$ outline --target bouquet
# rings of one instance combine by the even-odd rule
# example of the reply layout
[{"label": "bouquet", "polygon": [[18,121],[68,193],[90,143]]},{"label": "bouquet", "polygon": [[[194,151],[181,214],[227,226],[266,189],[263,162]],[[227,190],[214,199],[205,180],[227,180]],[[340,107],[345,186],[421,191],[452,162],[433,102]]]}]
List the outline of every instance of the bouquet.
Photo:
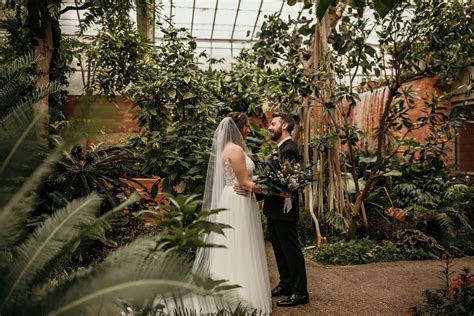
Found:
[{"label": "bouquet", "polygon": [[259,164],[260,168],[258,174],[257,183],[265,187],[268,195],[277,195],[282,192],[292,193],[304,188],[309,182],[313,181],[311,171],[311,166],[306,167],[299,163],[281,159],[276,155],[272,155],[268,160],[263,163]]}]

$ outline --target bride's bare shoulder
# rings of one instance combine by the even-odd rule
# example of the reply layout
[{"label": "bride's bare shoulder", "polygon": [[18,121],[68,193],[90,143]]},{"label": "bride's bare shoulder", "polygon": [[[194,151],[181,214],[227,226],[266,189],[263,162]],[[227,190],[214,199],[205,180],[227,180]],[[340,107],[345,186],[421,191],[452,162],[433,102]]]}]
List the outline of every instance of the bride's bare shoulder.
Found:
[{"label": "bride's bare shoulder", "polygon": [[223,150],[224,156],[230,157],[243,154],[243,152],[244,152],[242,147],[234,143],[229,143],[225,145]]}]

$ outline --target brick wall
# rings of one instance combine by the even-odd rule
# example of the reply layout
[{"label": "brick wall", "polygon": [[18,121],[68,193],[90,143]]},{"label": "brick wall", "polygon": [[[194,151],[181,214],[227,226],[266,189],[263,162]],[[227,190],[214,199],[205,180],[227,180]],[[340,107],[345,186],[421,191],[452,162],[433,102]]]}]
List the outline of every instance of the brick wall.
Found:
[{"label": "brick wall", "polygon": [[[387,96],[383,88],[378,88],[373,93],[369,92],[360,94],[361,100],[353,110],[351,123],[356,125],[361,129],[368,132],[367,136],[360,140],[362,144],[366,144],[370,147],[375,144],[374,133],[378,125],[383,112],[383,103]],[[441,94],[441,90],[435,87],[435,78],[423,78],[405,84],[403,87],[411,86],[416,97],[415,108],[411,111],[409,116],[413,120],[420,116],[424,115],[422,111],[424,107],[422,98],[434,94]],[[408,138],[413,138],[419,141],[423,141],[429,133],[429,129],[426,127],[409,132],[406,136]],[[452,142],[449,146],[450,149],[448,153],[447,160],[447,164],[454,164],[455,160],[454,145]],[[406,130],[402,129],[398,134],[400,136],[405,134]],[[403,148],[401,148],[399,153],[403,153]],[[445,105],[449,108],[448,104]]]},{"label": "brick wall", "polygon": [[139,130],[134,117],[135,112],[130,110],[134,102],[122,97],[117,98],[115,101],[109,101],[105,98],[96,96],[90,98],[88,103],[84,97],[85,96],[68,96],[63,106],[63,113],[68,120],[82,114],[86,111],[89,111],[91,118],[101,119],[100,123],[103,127],[107,135],[97,137],[97,139],[103,140],[118,141],[131,132],[135,132]]},{"label": "brick wall", "polygon": [[469,123],[465,123],[463,128],[460,130],[458,138],[457,147],[458,171],[464,173],[474,173],[474,123],[473,122]]}]

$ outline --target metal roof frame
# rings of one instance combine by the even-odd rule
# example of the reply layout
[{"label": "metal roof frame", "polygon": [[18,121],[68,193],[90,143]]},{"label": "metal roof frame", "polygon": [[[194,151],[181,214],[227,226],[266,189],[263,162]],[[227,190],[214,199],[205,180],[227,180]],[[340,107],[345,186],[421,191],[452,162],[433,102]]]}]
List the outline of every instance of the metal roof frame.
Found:
[{"label": "metal roof frame", "polygon": [[195,11],[196,5],[196,0],[193,0],[192,18],[191,23],[190,32],[191,36],[192,36],[194,24]]},{"label": "metal roof frame", "polygon": [[[301,11],[287,5],[287,0],[262,0],[258,1],[252,0],[245,0],[231,1],[227,3],[217,0],[203,2],[195,0],[171,0],[167,1],[163,0],[157,0],[162,3],[166,3],[165,6],[170,16],[169,20],[176,23],[180,26],[184,26],[188,28],[190,35],[194,37],[201,47],[205,46],[212,57],[215,54],[222,57],[222,53],[218,53],[226,42],[230,51],[228,51],[225,58],[235,58],[242,47],[247,47],[256,41],[261,23],[262,14],[277,14],[281,16],[285,11],[292,15],[302,15]],[[180,15],[180,9],[186,10],[187,19]],[[201,19],[200,12],[206,12],[206,19]],[[162,41],[161,36],[157,34],[156,41]],[[216,20],[218,13],[220,19]],[[225,15],[225,20],[221,19]],[[180,16],[172,16],[176,14]]]},{"label": "metal roof frame", "polygon": [[212,57],[212,52],[213,36],[215,27],[215,23],[217,14],[219,0],[216,0],[216,3],[214,13],[212,28],[211,32],[210,41],[210,53]]},{"label": "metal roof frame", "polygon": [[239,13],[240,10],[241,0],[239,0],[238,4],[234,21],[234,25],[233,26],[230,40],[231,50],[231,56],[233,59],[233,44],[235,29]]},{"label": "metal roof frame", "polygon": [[286,0],[283,0],[282,3],[282,4],[279,11],[278,15],[281,16],[281,13],[286,2]]},{"label": "metal roof frame", "polygon": [[259,7],[259,8],[255,22],[253,27],[253,31],[252,32],[250,41],[253,41],[254,36],[256,27],[258,23],[259,18],[260,16],[263,3],[264,0],[261,0]]}]

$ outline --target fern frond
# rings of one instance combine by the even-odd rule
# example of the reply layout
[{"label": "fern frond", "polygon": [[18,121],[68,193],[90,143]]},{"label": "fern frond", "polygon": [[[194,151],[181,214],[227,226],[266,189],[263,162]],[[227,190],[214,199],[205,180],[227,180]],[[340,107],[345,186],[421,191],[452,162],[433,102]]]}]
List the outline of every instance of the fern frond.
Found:
[{"label": "fern frond", "polygon": [[0,304],[4,304],[14,299],[15,293],[26,290],[32,281],[40,275],[45,269],[47,264],[63,251],[62,247],[80,234],[82,228],[93,222],[101,201],[97,195],[93,194],[85,198],[75,200],[70,203],[64,208],[56,212],[34,231],[32,235],[20,246],[15,250],[15,265],[11,267],[9,271],[2,282],[3,288]]},{"label": "fern frond", "polygon": [[73,253],[77,250],[79,246],[88,246],[88,242],[92,240],[98,240],[105,244],[110,245],[108,238],[106,236],[106,232],[112,230],[113,226],[123,224],[124,220],[124,214],[123,209],[138,201],[140,198],[138,194],[134,193],[125,201],[119,205],[95,219],[93,223],[82,229],[80,234],[68,242],[68,244],[64,246],[64,250],[48,264],[49,270],[53,270],[66,260],[70,258]]},{"label": "fern frond", "polygon": [[58,82],[51,82],[51,83],[34,91],[18,101],[16,104],[20,107],[31,105],[39,101],[45,97],[49,95],[60,91],[62,85]]},{"label": "fern frond", "polygon": [[[10,251],[24,231],[26,214],[31,209],[32,193],[35,186],[48,169],[55,157],[42,163],[42,167],[35,171],[36,167],[41,164],[41,148],[37,145],[33,130],[33,117],[31,108],[23,107],[18,107],[0,122],[0,238],[0,249]],[[30,176],[35,173],[37,174],[36,179]]]},{"label": "fern frond", "polygon": [[17,74],[31,67],[35,63],[40,59],[35,55],[33,51],[32,51],[22,56],[20,56],[11,61],[6,64],[0,66],[0,84],[5,84],[6,82],[14,80],[16,78]]},{"label": "fern frond", "polygon": [[469,195],[471,190],[469,186],[465,184],[460,183],[456,183],[448,187],[444,193],[444,198],[450,200],[465,200]]},{"label": "fern frond", "polygon": [[346,218],[340,213],[335,210],[330,210],[332,211],[327,212],[324,217],[325,222],[332,227],[336,228],[335,229],[344,233],[348,231],[347,230],[349,226],[349,224]]},{"label": "fern frond", "polygon": [[[19,74],[16,79],[16,80],[8,82],[0,86],[0,104],[1,104],[0,108],[3,112],[7,109],[11,108],[18,100],[20,95],[24,94],[27,89],[31,88],[32,84],[32,80],[31,76]],[[0,116],[5,114],[0,112]]]},{"label": "fern frond", "polygon": [[[76,273],[70,281],[50,292],[44,300],[44,311],[51,315],[69,314],[74,313],[97,314],[99,307],[101,312],[110,313],[117,312],[117,301],[127,302],[141,306],[162,304],[170,310],[189,307],[193,299],[184,299],[186,295],[193,293],[200,297],[210,297],[207,303],[216,305],[231,306],[220,296],[222,292],[217,289],[223,282],[210,279],[201,279],[193,277],[191,264],[186,258],[174,253],[168,253],[159,247],[157,241],[149,238],[141,238],[136,240],[129,245],[121,248],[113,253],[102,263],[85,273]],[[183,297],[182,300],[176,301],[172,297]]]},{"label": "fern frond", "polygon": [[110,231],[113,225],[117,224],[122,222],[123,216],[123,209],[139,201],[140,197],[137,193],[133,193],[127,200],[112,209],[101,216],[84,231],[81,238],[86,239],[84,238],[106,242],[106,231]]},{"label": "fern frond", "polygon": [[453,232],[455,228],[455,224],[451,217],[446,213],[442,212],[441,213],[437,213],[434,217],[435,219],[438,223],[441,228],[450,232]]}]

